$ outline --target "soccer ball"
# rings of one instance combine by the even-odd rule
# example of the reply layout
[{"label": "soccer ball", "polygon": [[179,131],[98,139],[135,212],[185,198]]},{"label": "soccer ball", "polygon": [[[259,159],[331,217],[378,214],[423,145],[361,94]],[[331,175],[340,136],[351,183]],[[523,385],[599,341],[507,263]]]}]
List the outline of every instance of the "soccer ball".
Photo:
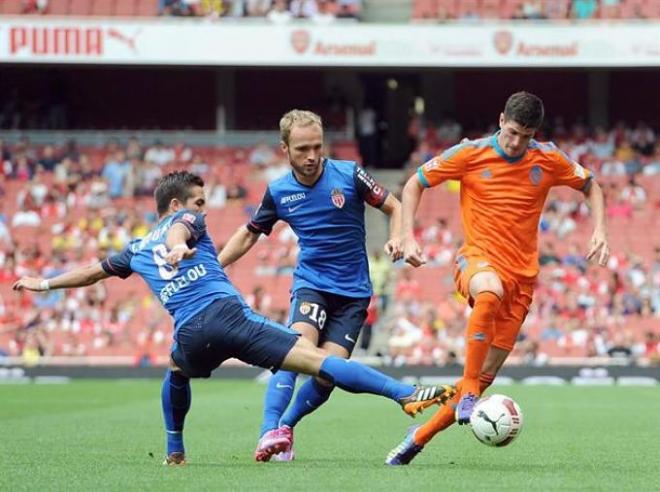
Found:
[{"label": "soccer ball", "polygon": [[504,395],[497,394],[484,397],[478,401],[470,418],[470,422],[473,433],[480,442],[490,446],[500,447],[508,445],[520,434],[523,424],[523,416],[520,408],[514,400]]}]

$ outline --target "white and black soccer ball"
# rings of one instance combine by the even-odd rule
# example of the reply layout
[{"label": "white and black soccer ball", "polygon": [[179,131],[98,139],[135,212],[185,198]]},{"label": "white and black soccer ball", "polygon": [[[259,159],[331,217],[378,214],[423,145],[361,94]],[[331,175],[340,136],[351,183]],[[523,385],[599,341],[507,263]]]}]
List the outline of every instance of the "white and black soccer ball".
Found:
[{"label": "white and black soccer ball", "polygon": [[479,441],[489,446],[500,447],[508,445],[519,435],[522,430],[523,422],[523,416],[519,405],[511,398],[507,396],[497,394],[484,397],[478,401],[470,418],[470,422],[473,433]]}]

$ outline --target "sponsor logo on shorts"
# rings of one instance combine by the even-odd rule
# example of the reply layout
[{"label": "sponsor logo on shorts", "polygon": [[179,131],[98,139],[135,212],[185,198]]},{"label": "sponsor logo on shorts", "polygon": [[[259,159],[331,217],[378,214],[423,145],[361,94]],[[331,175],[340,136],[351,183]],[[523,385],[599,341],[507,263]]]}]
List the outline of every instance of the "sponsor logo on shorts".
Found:
[{"label": "sponsor logo on shorts", "polygon": [[351,343],[356,343],[356,341],[347,334],[345,334],[344,338]]},{"label": "sponsor logo on shorts", "polygon": [[311,305],[307,302],[302,302],[299,308],[300,313],[305,316],[309,314],[311,310]]},{"label": "sponsor logo on shorts", "polygon": [[473,334],[472,339],[476,341],[485,341],[486,337],[485,333],[481,332],[476,332],[478,333]]}]

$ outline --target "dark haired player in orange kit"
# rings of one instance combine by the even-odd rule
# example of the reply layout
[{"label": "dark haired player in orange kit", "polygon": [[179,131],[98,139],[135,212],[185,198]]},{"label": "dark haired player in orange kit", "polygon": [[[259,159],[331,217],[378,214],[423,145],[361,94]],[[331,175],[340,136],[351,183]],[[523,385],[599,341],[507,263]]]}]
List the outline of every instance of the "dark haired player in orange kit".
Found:
[{"label": "dark haired player in orange kit", "polygon": [[589,203],[595,224],[586,259],[596,259],[602,267],[610,257],[605,222],[603,193],[590,171],[573,161],[552,143],[537,142],[532,138],[543,122],[544,110],[542,101],[536,96],[526,92],[519,92],[510,96],[499,119],[500,130],[492,136],[475,140],[466,140],[421,166],[405,185],[402,196],[402,244],[405,261],[416,268],[424,264],[420,248],[413,236],[413,220],[424,190],[451,179],[461,181],[461,217],[465,240],[456,257],[455,281],[458,291],[468,300],[473,309],[468,320],[463,378],[457,384],[457,394],[424,425],[411,428],[403,441],[387,455],[386,465],[407,465],[436,434],[457,421],[460,425],[469,423],[470,416],[482,392],[489,387],[513,347],[532,300],[534,282],[539,270],[537,239],[539,221],[550,187],[566,185],[583,192]]}]

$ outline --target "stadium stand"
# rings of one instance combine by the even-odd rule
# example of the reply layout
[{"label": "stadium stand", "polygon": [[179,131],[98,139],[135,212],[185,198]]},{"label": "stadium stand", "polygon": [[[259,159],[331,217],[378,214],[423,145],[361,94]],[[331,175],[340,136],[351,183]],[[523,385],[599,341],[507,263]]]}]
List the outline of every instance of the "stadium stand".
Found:
[{"label": "stadium stand", "polygon": [[[0,353],[36,358],[42,355],[134,356],[136,364],[149,364],[166,356],[169,345],[170,320],[142,283],[112,279],[86,289],[35,295],[12,293],[11,282],[24,274],[52,275],[65,268],[102,258],[123,248],[130,238],[143,236],[155,222],[151,194],[159,175],[181,166],[203,175],[208,183],[209,204],[208,225],[219,247],[250,215],[269,181],[289,168],[267,144],[249,148],[144,145],[135,139],[123,145],[111,140],[104,148],[79,147],[73,141],[56,149],[49,145],[38,148],[25,138],[12,145],[0,142],[3,164],[0,175],[0,323]],[[534,305],[527,319],[516,354],[521,360],[542,364],[550,358],[594,355],[630,358],[658,358],[657,322],[660,311],[660,239],[658,232],[660,145],[651,129],[642,124],[632,128],[619,125],[608,131],[578,127],[553,136],[568,154],[593,168],[608,195],[608,214],[613,256],[606,270],[587,265],[582,258],[591,231],[588,214],[577,193],[560,189],[551,195],[541,222],[540,245],[542,267]],[[454,292],[452,281],[453,254],[461,239],[457,183],[449,183],[443,189],[425,193],[416,230],[430,263],[416,271],[397,265],[389,273],[390,282],[379,290],[374,305],[382,307],[389,298],[389,308],[378,313],[381,344],[363,345],[364,350],[382,355],[394,364],[448,364],[462,356],[464,326],[469,307]],[[261,308],[266,314],[285,321],[291,275],[296,253],[295,237],[287,227],[279,227],[227,273],[246,296],[262,287],[269,299]],[[411,157],[408,174],[429,156],[454,143],[457,122],[447,122],[435,131],[420,131],[418,149]],[[341,142],[332,149],[337,158],[359,159],[353,142]]]},{"label": "stadium stand", "polygon": [[614,2],[591,0],[580,0],[576,1],[566,0],[413,0],[412,19],[418,21],[430,21],[445,22],[453,20],[464,20],[497,19],[538,20],[545,19],[552,20],[575,19],[579,20],[592,19],[654,19],[660,16],[659,3],[653,0],[622,0],[618,2]]},{"label": "stadium stand", "polygon": [[[83,16],[153,17],[159,15],[180,16],[247,17],[269,17],[269,13],[275,9],[275,2],[263,2],[266,8],[255,10],[249,8],[248,2],[241,0],[207,0],[189,1],[167,0],[17,0],[3,0],[0,4],[0,14],[11,15],[21,14],[34,15]],[[292,0],[284,3],[292,19],[313,19],[324,23],[334,18],[355,19],[359,18],[362,6],[358,0]]]},{"label": "stadium stand", "polygon": [[[586,0],[413,0],[410,14],[413,21],[437,22],[500,19],[534,20],[591,19],[656,19],[660,17],[660,4],[655,0],[622,0],[618,1]],[[250,9],[248,3],[242,0],[207,0],[189,1],[167,0],[95,0],[91,1],[77,0],[4,0],[0,5],[0,14],[42,14],[47,15],[149,17],[160,15],[187,16],[240,17],[269,17],[269,13],[275,9],[275,2],[265,2],[267,9]],[[290,0],[285,3],[291,19],[313,19],[326,23],[330,17],[360,19],[362,10],[361,2],[346,0],[326,0],[308,1]]]}]

